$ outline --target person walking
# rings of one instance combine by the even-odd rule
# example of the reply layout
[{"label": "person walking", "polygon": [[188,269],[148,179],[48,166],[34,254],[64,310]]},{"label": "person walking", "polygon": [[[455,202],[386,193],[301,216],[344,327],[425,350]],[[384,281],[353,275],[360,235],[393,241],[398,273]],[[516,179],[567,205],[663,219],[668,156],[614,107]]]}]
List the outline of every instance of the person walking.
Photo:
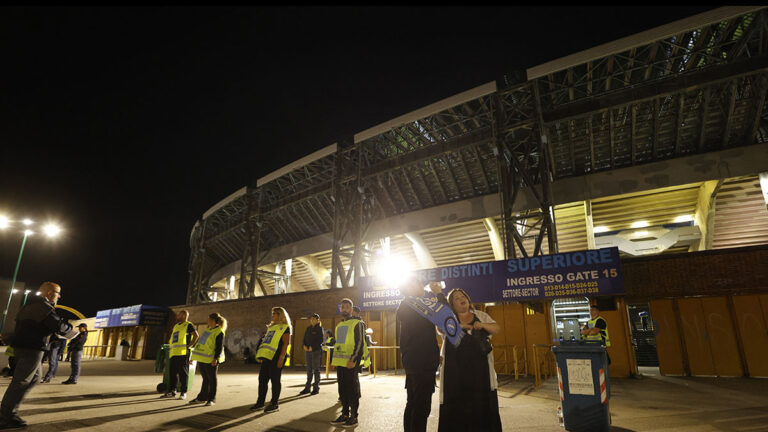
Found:
[{"label": "person walking", "polygon": [[218,366],[225,361],[224,345],[224,341],[227,324],[227,320],[218,313],[213,313],[208,316],[207,323],[208,327],[199,338],[190,356],[189,365],[194,361],[198,361],[198,367],[201,373],[202,381],[201,389],[197,397],[188,403],[193,404],[205,403],[205,407],[215,405],[217,390],[217,374]]},{"label": "person walking", "polygon": [[49,344],[49,355],[48,359],[49,367],[47,373],[41,381],[41,383],[49,383],[56,375],[58,368],[58,363],[60,360],[60,354],[66,346],[67,342],[65,338],[53,335]]},{"label": "person walking", "polygon": [[179,399],[183,401],[187,397],[189,373],[189,350],[195,343],[199,336],[193,324],[188,321],[189,313],[187,310],[180,310],[176,316],[177,321],[173,328],[169,341],[170,348],[169,357],[169,386],[168,391],[160,398],[175,398],[177,386],[180,391]]},{"label": "person walking", "polygon": [[[305,353],[307,373],[307,380],[304,388],[298,395],[309,394],[312,386],[311,396],[319,393],[320,373],[320,365],[322,358],[323,334],[323,328],[322,328],[319,314],[315,313],[310,318],[310,325],[305,331],[303,345]],[[313,376],[314,378],[314,384],[312,387]]]},{"label": "person walking", "polygon": [[353,302],[348,298],[343,298],[340,303],[340,309],[343,319],[336,327],[335,332],[336,341],[332,363],[336,368],[339,395],[342,406],[342,413],[331,424],[347,427],[358,426],[358,414],[359,400],[361,396],[358,372],[358,368],[365,352],[364,323],[352,315]]},{"label": "person walking", "polygon": [[87,326],[84,322],[78,325],[79,334],[68,343],[68,352],[70,353],[71,363],[71,374],[69,378],[61,383],[69,385],[76,384],[81,372],[81,363],[84,347],[88,334]]},{"label": "person walking", "polygon": [[264,407],[269,383],[271,382],[272,394],[270,405],[264,409],[265,413],[279,411],[279,398],[281,390],[281,376],[283,367],[289,364],[290,340],[292,329],[290,318],[286,310],[281,307],[273,307],[271,311],[271,320],[256,354],[256,358],[261,364],[259,374],[258,395],[257,402],[249,409],[254,411]]},{"label": "person walking", "polygon": [[[436,323],[442,327],[446,320],[452,317],[454,328],[458,326],[456,319],[449,307],[446,297],[442,292],[442,284],[435,281],[428,283],[432,300],[427,303],[420,300],[427,295],[420,283],[412,279],[407,282],[401,290],[406,297],[397,308],[396,316],[400,324],[400,351],[406,376],[405,385],[407,393],[406,405],[403,415],[404,432],[426,431],[428,418],[431,411],[432,397],[435,390],[435,377],[440,361],[439,347],[437,341]],[[441,309],[446,317],[431,312],[439,305],[444,305]],[[425,305],[435,305],[431,310],[429,306]]]},{"label": "person walking", "polygon": [[13,378],[7,388],[0,404],[0,429],[23,428],[28,424],[18,416],[18,408],[25,397],[40,380],[42,356],[51,335],[56,334],[67,336],[71,333],[72,327],[66,320],[56,314],[55,305],[61,297],[61,286],[52,282],[45,282],[39,287],[40,295],[32,297],[19,311],[16,318],[15,334],[11,343],[16,359],[16,364]]}]

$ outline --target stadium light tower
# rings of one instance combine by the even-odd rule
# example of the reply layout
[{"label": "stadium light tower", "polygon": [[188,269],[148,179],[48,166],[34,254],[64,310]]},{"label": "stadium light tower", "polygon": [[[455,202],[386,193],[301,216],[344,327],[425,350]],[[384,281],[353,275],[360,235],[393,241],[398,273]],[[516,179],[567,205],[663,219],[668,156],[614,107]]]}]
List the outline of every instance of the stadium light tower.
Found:
[{"label": "stadium light tower", "polygon": [[[8,299],[0,323],[0,333],[1,333],[5,323],[14,288],[15,283],[26,242],[28,236],[35,233],[29,227],[35,223],[26,217],[21,223],[26,227],[23,232],[24,234],[21,246],[10,287]],[[49,224],[44,227],[44,231],[48,237],[54,238],[61,232],[60,228],[53,224]],[[0,229],[7,229],[10,225],[11,221],[6,216],[0,216]]]}]

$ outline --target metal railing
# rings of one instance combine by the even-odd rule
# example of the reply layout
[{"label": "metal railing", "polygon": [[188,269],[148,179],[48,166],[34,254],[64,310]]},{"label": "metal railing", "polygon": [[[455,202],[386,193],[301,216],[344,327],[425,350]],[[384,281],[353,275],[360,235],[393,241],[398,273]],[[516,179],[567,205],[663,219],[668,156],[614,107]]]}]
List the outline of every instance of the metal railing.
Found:
[{"label": "metal railing", "polygon": [[[493,345],[494,351],[494,365],[501,365],[504,374],[510,374],[510,367],[514,372],[516,382],[521,374],[528,376],[527,357],[527,350],[516,345],[495,344]],[[511,348],[512,354],[512,360],[509,360],[509,356],[508,353]]]},{"label": "metal railing", "polygon": [[[372,364],[368,371],[372,371],[374,377],[376,377],[377,369],[377,354],[378,350],[385,349],[393,349],[395,354],[395,374],[397,374],[397,351],[399,348],[399,346],[372,346],[367,348],[371,351]],[[333,349],[333,347],[323,347],[326,354],[326,368],[325,373],[326,375],[326,379],[328,379],[331,365],[330,358],[331,352]]]},{"label": "metal railing", "polygon": [[544,380],[547,380],[553,373],[553,365],[555,365],[555,359],[552,350],[552,345],[544,344],[533,344],[533,354],[535,383],[535,387],[542,385],[542,375],[544,375]]}]

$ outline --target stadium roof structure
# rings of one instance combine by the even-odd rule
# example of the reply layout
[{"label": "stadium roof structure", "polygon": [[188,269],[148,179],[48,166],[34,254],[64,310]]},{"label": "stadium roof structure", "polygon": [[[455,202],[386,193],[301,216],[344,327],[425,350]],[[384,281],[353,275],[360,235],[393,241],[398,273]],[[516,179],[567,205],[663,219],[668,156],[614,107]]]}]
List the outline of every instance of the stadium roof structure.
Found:
[{"label": "stadium roof structure", "polygon": [[498,259],[558,252],[559,223],[555,223],[555,209],[567,203],[705,181],[726,164],[728,171],[717,178],[754,174],[764,169],[768,128],[765,100],[768,89],[768,9],[759,6],[719,8],[512,74],[375,126],[317,151],[257,180],[255,187],[243,187],[208,210],[195,225],[190,236],[190,276],[187,303],[210,301],[217,276],[239,274],[235,299],[268,294],[266,279],[274,285],[287,276],[272,262],[316,254],[301,265],[329,270],[331,287],[353,286],[355,277],[370,273],[367,264],[373,253],[371,245],[383,237],[483,219],[499,234],[492,257]]}]

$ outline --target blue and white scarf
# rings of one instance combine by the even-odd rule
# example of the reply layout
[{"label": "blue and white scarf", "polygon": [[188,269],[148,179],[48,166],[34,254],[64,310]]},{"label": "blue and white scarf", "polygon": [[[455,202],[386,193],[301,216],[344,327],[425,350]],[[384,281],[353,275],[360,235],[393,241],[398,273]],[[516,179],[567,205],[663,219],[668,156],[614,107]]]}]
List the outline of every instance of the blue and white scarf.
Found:
[{"label": "blue and white scarf", "polygon": [[423,317],[427,319],[439,328],[441,331],[454,346],[458,347],[463,336],[463,332],[456,317],[451,308],[439,302],[436,297],[427,298],[423,297],[406,296],[402,301]]}]

